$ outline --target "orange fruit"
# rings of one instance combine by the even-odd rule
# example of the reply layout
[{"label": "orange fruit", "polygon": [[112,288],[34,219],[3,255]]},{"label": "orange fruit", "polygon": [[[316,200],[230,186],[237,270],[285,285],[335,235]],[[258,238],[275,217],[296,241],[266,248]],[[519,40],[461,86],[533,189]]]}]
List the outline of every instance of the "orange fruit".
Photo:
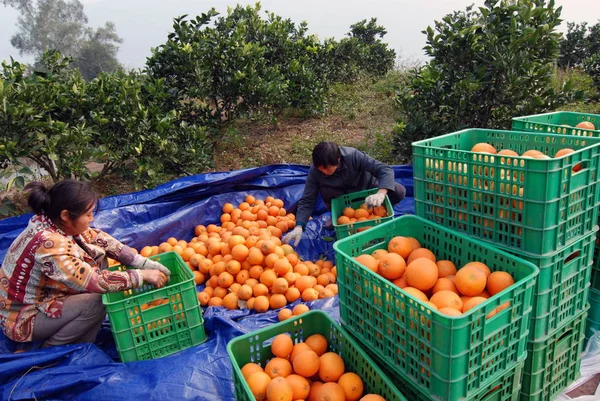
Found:
[{"label": "orange fruit", "polygon": [[313,381],[311,384],[310,392],[308,397],[306,401],[323,401],[319,396],[319,390],[323,385],[323,383],[319,381]]},{"label": "orange fruit", "polygon": [[211,297],[210,296],[207,292],[202,291],[197,294],[198,299],[201,306],[206,306]]},{"label": "orange fruit", "polygon": [[418,258],[407,265],[405,274],[408,285],[422,291],[432,289],[438,278],[438,269],[435,262],[427,258]]},{"label": "orange fruit", "polygon": [[398,254],[394,253],[387,253],[380,256],[378,264],[378,271],[380,275],[387,279],[392,280],[396,279],[400,277],[404,274],[406,267],[406,263],[403,257]]},{"label": "orange fruit", "polygon": [[413,242],[406,237],[400,236],[396,236],[391,239],[388,243],[388,251],[396,253],[403,257],[405,260],[413,250]]},{"label": "orange fruit", "polygon": [[258,312],[266,312],[269,308],[269,300],[266,296],[263,295],[255,297],[253,307],[254,305],[254,309]]},{"label": "orange fruit", "polygon": [[355,401],[359,399],[362,395],[364,390],[364,384],[361,378],[356,373],[348,372],[345,373],[339,378],[338,383],[344,391],[345,399],[349,401]]},{"label": "orange fruit", "polygon": [[475,261],[467,263],[463,267],[463,268],[468,267],[474,267],[480,270],[485,274],[486,278],[487,279],[491,273],[491,271],[488,266],[481,262]]},{"label": "orange fruit", "polygon": [[307,379],[297,374],[292,374],[286,378],[286,379],[292,388],[293,395],[292,400],[304,400],[309,395],[310,391],[310,384]]},{"label": "orange fruit", "polygon": [[301,352],[306,351],[312,351],[312,349],[307,344],[303,342],[298,342],[300,343],[295,344],[290,355],[289,359],[292,364],[293,365],[296,356],[300,354]]},{"label": "orange fruit", "polygon": [[239,299],[236,293],[228,293],[223,299],[222,305],[226,307],[227,309],[232,310],[238,309],[238,301]]},{"label": "orange fruit", "polygon": [[441,313],[450,316],[460,316],[462,315],[461,311],[457,310],[458,309],[447,307],[443,307],[445,308],[440,308],[439,311]]},{"label": "orange fruit", "polygon": [[442,308],[451,307],[461,311],[463,307],[463,303],[461,299],[457,293],[447,290],[442,290],[437,292],[431,297],[429,301],[437,306],[438,310]]},{"label": "orange fruit", "polygon": [[294,356],[293,363],[294,372],[302,376],[307,378],[311,377],[316,374],[319,370],[320,366],[320,360],[318,354],[311,349],[309,350],[305,350],[298,353]]},{"label": "orange fruit", "polygon": [[271,381],[271,376],[262,371],[251,373],[247,379],[247,383],[250,389],[256,400],[266,400],[266,393],[268,385]]},{"label": "orange fruit", "polygon": [[463,306],[462,312],[465,313],[479,304],[486,301],[488,299],[481,297],[475,296],[468,300]]},{"label": "orange fruit", "polygon": [[278,309],[283,307],[287,305],[287,301],[284,295],[282,294],[272,294],[270,298],[269,299],[269,304],[271,309]]},{"label": "orange fruit", "polygon": [[372,256],[368,254],[362,254],[360,255],[355,257],[354,259],[359,263],[376,273],[378,272],[378,260],[376,259]]},{"label": "orange fruit", "polygon": [[382,256],[388,253],[388,251],[384,249],[380,249],[373,251],[371,254],[374,258],[379,260],[381,256]]},{"label": "orange fruit", "polygon": [[588,121],[582,121],[576,125],[576,128],[580,128],[590,130],[594,130],[596,129],[594,124]]},{"label": "orange fruit", "polygon": [[287,334],[278,334],[273,340],[271,346],[271,350],[274,355],[278,357],[284,358],[288,358],[291,352],[294,345],[291,337]]},{"label": "orange fruit", "polygon": [[293,313],[291,309],[284,308],[280,310],[278,314],[278,320],[281,321],[287,320],[293,316]]},{"label": "orange fruit", "polygon": [[540,156],[544,156],[544,154],[540,151],[532,149],[523,153],[521,156],[526,156],[534,158],[539,158]]},{"label": "orange fruit", "polygon": [[406,261],[407,264],[409,264],[413,261],[420,258],[427,258],[431,260],[435,263],[436,262],[436,258],[432,251],[426,248],[420,248],[413,250]]},{"label": "orange fruit", "polygon": [[519,156],[518,153],[512,150],[508,149],[502,149],[497,153],[498,155],[513,156]]},{"label": "orange fruit", "polygon": [[241,369],[243,376],[248,381],[248,377],[253,373],[258,372],[263,372],[263,369],[258,364],[249,362],[251,363],[249,363],[245,364]]},{"label": "orange fruit", "polygon": [[317,400],[328,401],[345,401],[345,393],[343,388],[338,384],[333,382],[324,383],[318,390],[317,395]]},{"label": "orange fruit", "polygon": [[486,283],[486,279],[485,275],[482,271],[475,267],[468,267],[464,268],[461,268],[457,273],[455,277],[455,283],[457,288],[462,295],[471,296],[475,296],[480,293],[485,289]]},{"label": "orange fruit", "polygon": [[337,353],[331,352],[327,352],[320,357],[320,362],[318,372],[319,378],[324,382],[337,382],[345,370],[345,365],[343,360]]},{"label": "orange fruit", "polygon": [[323,335],[319,334],[313,334],[307,338],[304,342],[319,356],[323,355],[327,351],[328,343],[327,339]]},{"label": "orange fruit", "polygon": [[411,287],[406,287],[402,289],[405,292],[419,300],[426,302],[428,301],[428,297],[421,291],[415,288]]},{"label": "orange fruit", "polygon": [[286,377],[293,373],[292,370],[292,366],[288,360],[280,357],[275,357],[270,360],[266,365],[264,370],[272,379],[276,377]]},{"label": "orange fruit", "polygon": [[491,145],[487,143],[477,143],[471,148],[471,152],[487,153],[496,154],[497,150]]},{"label": "orange fruit", "polygon": [[367,394],[360,399],[360,401],[386,401],[382,396],[375,394]]},{"label": "orange fruit", "polygon": [[438,276],[441,278],[451,275],[455,275],[457,270],[455,265],[452,261],[446,260],[439,260],[435,263],[438,267]]},{"label": "orange fruit", "polygon": [[444,290],[448,290],[458,294],[458,290],[453,280],[449,278],[443,277],[444,278],[439,278],[436,283],[432,289],[432,293],[434,294],[440,291]]},{"label": "orange fruit", "polygon": [[293,314],[296,315],[300,315],[309,311],[310,309],[307,305],[303,304],[297,304],[293,309]]},{"label": "orange fruit", "polygon": [[509,273],[500,271],[495,271],[488,277],[487,284],[487,290],[492,296],[498,293],[514,284],[514,279]]}]

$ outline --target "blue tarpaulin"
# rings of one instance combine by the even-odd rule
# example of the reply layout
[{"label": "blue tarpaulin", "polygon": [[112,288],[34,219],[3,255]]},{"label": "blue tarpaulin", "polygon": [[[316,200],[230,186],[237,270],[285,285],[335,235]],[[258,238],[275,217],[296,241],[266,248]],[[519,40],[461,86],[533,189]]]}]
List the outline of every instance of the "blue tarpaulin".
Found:
[{"label": "blue tarpaulin", "polygon": [[[229,311],[222,307],[209,307],[204,310],[205,327],[209,340],[202,344],[156,360],[120,363],[107,320],[103,326],[95,344],[82,344],[40,349],[33,343],[15,343],[0,333],[0,399],[7,400],[175,400],[191,399],[202,400],[235,400],[231,366],[226,350],[226,343],[234,337],[277,322],[277,310],[261,314],[245,310]],[[221,206],[227,202],[238,204],[249,194],[261,199],[272,196],[282,199],[287,209],[293,213],[301,195],[309,167],[300,165],[271,165],[263,167],[229,172],[203,174],[178,179],[149,190],[101,199],[94,225],[133,247],[140,249],[146,245],[157,245],[171,237],[188,241],[194,236],[193,229],[198,224],[220,224]],[[316,209],[296,250],[303,259],[313,261],[323,256],[334,261],[333,242],[323,239],[335,236],[334,230],[323,229],[323,223],[330,214],[320,199]],[[31,214],[0,220],[0,260],[4,259],[7,249],[16,237],[25,227]],[[407,188],[407,197],[394,207],[396,216],[414,213],[412,175],[412,166],[393,166],[396,180]],[[338,296],[307,303],[312,308],[323,309],[335,319],[339,319]],[[19,349],[26,349],[23,353],[13,353]]]}]

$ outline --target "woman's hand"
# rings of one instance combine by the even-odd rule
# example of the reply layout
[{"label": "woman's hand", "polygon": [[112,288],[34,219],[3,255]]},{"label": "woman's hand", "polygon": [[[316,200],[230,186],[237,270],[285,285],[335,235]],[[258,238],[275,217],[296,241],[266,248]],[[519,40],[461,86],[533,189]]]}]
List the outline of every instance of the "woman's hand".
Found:
[{"label": "woman's hand", "polygon": [[165,274],[158,270],[148,269],[144,270],[139,270],[142,274],[144,282],[147,282],[153,285],[157,288],[161,288],[165,286],[169,279]]}]

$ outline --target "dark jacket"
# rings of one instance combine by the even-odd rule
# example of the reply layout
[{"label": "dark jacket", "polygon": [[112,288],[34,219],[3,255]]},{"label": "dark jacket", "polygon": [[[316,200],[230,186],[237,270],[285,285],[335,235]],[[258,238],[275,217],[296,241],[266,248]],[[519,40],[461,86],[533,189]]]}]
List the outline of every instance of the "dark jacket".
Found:
[{"label": "dark jacket", "polygon": [[332,198],[345,194],[377,187],[393,191],[395,186],[394,173],[391,167],[354,148],[340,146],[341,158],[339,166],[332,176],[327,176],[318,170],[315,166],[311,166],[303,193],[297,207],[296,216],[297,225],[305,226],[313,212],[319,192],[326,203],[330,204]]}]

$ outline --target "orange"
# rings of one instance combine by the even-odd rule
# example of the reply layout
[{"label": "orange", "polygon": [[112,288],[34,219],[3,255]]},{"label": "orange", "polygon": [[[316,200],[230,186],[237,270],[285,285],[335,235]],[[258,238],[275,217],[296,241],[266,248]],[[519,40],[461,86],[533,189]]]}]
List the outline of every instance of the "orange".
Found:
[{"label": "orange", "polygon": [[292,310],[290,309],[284,308],[280,310],[278,314],[278,320],[281,321],[287,320],[293,316]]},{"label": "orange", "polygon": [[406,275],[403,275],[403,276],[394,280],[393,279],[393,284],[399,287],[399,288],[403,288],[408,287],[408,285],[406,281]]},{"label": "orange", "polygon": [[388,251],[396,253],[403,257],[404,259],[408,258],[409,254],[413,251],[413,244],[411,240],[406,237],[400,236],[396,236],[391,239],[388,243]]},{"label": "orange", "polygon": [[457,270],[455,265],[452,261],[448,260],[439,260],[435,263],[438,267],[439,277],[442,278],[451,275],[455,275]]},{"label": "orange", "polygon": [[338,384],[333,382],[329,382],[323,384],[319,389],[317,395],[317,400],[328,401],[345,401],[345,393],[343,388]]},{"label": "orange", "polygon": [[294,356],[293,362],[293,366],[295,373],[307,378],[311,377],[319,371],[320,367],[320,359],[318,355],[312,350],[305,350],[298,353]]},{"label": "orange", "polygon": [[308,350],[312,351],[312,350],[307,344],[303,342],[298,342],[300,343],[295,344],[290,355],[289,359],[292,364],[292,366],[294,362],[297,355],[298,355],[303,351],[308,351]]},{"label": "orange", "polygon": [[487,143],[478,143],[471,148],[471,152],[487,153],[496,154],[497,150],[491,145]]},{"label": "orange", "polygon": [[318,291],[314,288],[306,288],[302,293],[302,300],[305,302],[313,301],[319,299],[319,295]]},{"label": "orange", "polygon": [[239,289],[237,293],[239,298],[242,300],[247,300],[251,298],[253,294],[253,288],[247,284],[243,284]]},{"label": "orange", "polygon": [[278,357],[284,358],[288,358],[291,353],[292,349],[294,345],[291,337],[287,334],[280,334],[273,338],[271,346],[271,350],[274,355]]},{"label": "orange", "polygon": [[293,309],[293,314],[295,315],[299,315],[309,311],[310,309],[307,305],[303,304],[297,304]]},{"label": "orange", "polygon": [[444,290],[448,290],[458,294],[458,290],[453,280],[449,278],[443,277],[444,278],[439,278],[436,283],[432,289],[432,293],[434,294],[438,292]]},{"label": "orange", "polygon": [[254,308],[257,312],[266,312],[269,308],[269,300],[266,296],[262,295],[256,297],[253,304]]},{"label": "orange", "polygon": [[287,291],[285,293],[285,297],[290,304],[300,298],[301,294],[297,287],[289,287]]},{"label": "orange", "polygon": [[209,300],[210,300],[210,295],[206,292],[202,291],[197,294],[198,299],[201,306],[205,306],[207,305]]},{"label": "orange", "polygon": [[455,277],[455,283],[457,288],[462,295],[471,296],[475,296],[483,291],[486,285],[486,279],[485,275],[482,271],[475,267],[466,267],[460,269],[457,273]]},{"label": "orange", "polygon": [[248,381],[248,377],[253,373],[258,372],[263,372],[263,369],[258,364],[254,363],[246,363],[241,369],[243,376]]},{"label": "orange", "polygon": [[212,297],[208,302],[208,306],[221,306],[223,302],[223,299],[219,297]]},{"label": "orange", "polygon": [[311,384],[310,392],[308,397],[306,401],[323,401],[319,396],[319,390],[323,385],[323,383],[318,381],[313,381]]},{"label": "orange", "polygon": [[378,260],[376,259],[372,256],[368,254],[362,254],[360,255],[355,257],[354,259],[359,263],[376,273],[378,272]]},{"label": "orange", "polygon": [[357,374],[350,372],[345,373],[339,378],[338,383],[343,389],[345,394],[345,399],[349,401],[355,401],[359,399],[362,395],[364,390],[364,385],[362,379]]},{"label": "orange", "polygon": [[461,311],[457,310],[458,309],[447,307],[443,307],[445,308],[440,308],[439,311],[440,313],[451,316],[460,316],[462,315]]},{"label": "orange", "polygon": [[286,377],[293,373],[292,370],[292,366],[288,360],[280,357],[275,357],[270,360],[266,365],[264,370],[271,378],[280,377]]},{"label": "orange", "polygon": [[249,249],[244,245],[246,244],[238,244],[231,248],[231,254],[233,258],[234,259],[241,262],[245,260],[248,257],[249,253]]},{"label": "orange", "polygon": [[386,401],[382,396],[375,394],[367,394],[360,399],[360,401]]},{"label": "orange", "polygon": [[576,128],[579,128],[591,130],[595,130],[596,128],[594,124],[588,121],[582,121],[576,125]]},{"label": "orange", "polygon": [[247,379],[247,383],[250,389],[256,400],[266,400],[266,394],[267,388],[271,380],[271,377],[263,371],[258,371],[260,372],[255,372],[249,375]]},{"label": "orange", "polygon": [[487,290],[492,296],[498,293],[514,284],[514,279],[509,273],[500,271],[495,271],[488,277],[487,286]]},{"label": "orange", "polygon": [[431,260],[435,263],[436,262],[436,258],[434,254],[429,249],[425,248],[419,248],[414,250],[413,250],[406,261],[407,264],[409,264],[413,261],[420,258],[427,258]]},{"label": "orange", "polygon": [[297,374],[293,374],[285,378],[291,386],[293,394],[292,399],[295,400],[304,400],[309,395],[310,391],[310,384],[307,379]]},{"label": "orange", "polygon": [[447,307],[451,307],[461,311],[463,307],[463,303],[459,295],[454,292],[447,290],[442,290],[432,295],[430,302],[437,306],[438,310],[439,309]]},{"label": "orange", "polygon": [[218,283],[219,286],[223,288],[229,288],[234,281],[234,279],[233,275],[226,271],[219,274]]},{"label": "orange", "polygon": [[382,255],[379,259],[377,272],[378,271],[380,275],[389,280],[394,280],[400,277],[404,274],[406,267],[406,263],[403,257],[398,254],[394,253],[387,253]]},{"label": "orange", "polygon": [[271,291],[275,294],[285,294],[288,289],[289,284],[287,280],[282,277],[278,277],[280,278],[275,279],[272,285]]},{"label": "orange", "polygon": [[463,306],[462,312],[465,313],[479,304],[486,301],[488,299],[481,297],[479,297],[475,296],[468,300]]},{"label": "orange", "polygon": [[405,237],[411,242],[413,249],[414,250],[422,247],[420,243],[416,238],[412,237]]},{"label": "orange", "polygon": [[269,300],[269,305],[271,309],[278,309],[283,307],[287,305],[287,301],[284,295],[282,294],[272,294]]},{"label": "orange", "polygon": [[327,339],[323,335],[319,334],[314,334],[305,339],[305,343],[310,346],[311,349],[319,356],[323,355],[327,351],[328,343]]},{"label": "orange", "polygon": [[402,289],[404,290],[403,291],[409,294],[419,300],[426,302],[428,301],[428,297],[421,291],[415,288],[411,287],[406,287]]},{"label": "orange", "polygon": [[433,288],[438,278],[438,268],[434,261],[427,258],[418,258],[407,265],[405,274],[408,285],[423,291]]},{"label": "orange", "polygon": [[523,153],[521,156],[526,156],[534,158],[540,158],[538,157],[543,156],[545,155],[541,152],[537,150],[531,149],[533,150],[529,150]]},{"label": "orange", "polygon": [[382,256],[388,253],[388,251],[384,249],[380,249],[373,251],[371,254],[374,258],[379,260],[381,257]]},{"label": "orange", "polygon": [[327,352],[320,357],[320,363],[318,371],[319,378],[324,382],[337,382],[345,370],[344,360],[336,353],[332,352]]},{"label": "orange", "polygon": [[481,262],[475,261],[467,263],[463,267],[463,268],[468,267],[474,267],[480,270],[485,274],[487,280],[491,273],[491,271],[488,266]]},{"label": "orange", "polygon": [[263,272],[260,277],[260,282],[270,288],[272,287],[274,283],[277,278],[277,275],[275,271],[271,269],[270,269],[263,271]]},{"label": "orange", "polygon": [[236,293],[228,293],[223,299],[223,303],[221,304],[227,308],[227,309],[231,310],[238,309],[238,301],[239,299]]}]

